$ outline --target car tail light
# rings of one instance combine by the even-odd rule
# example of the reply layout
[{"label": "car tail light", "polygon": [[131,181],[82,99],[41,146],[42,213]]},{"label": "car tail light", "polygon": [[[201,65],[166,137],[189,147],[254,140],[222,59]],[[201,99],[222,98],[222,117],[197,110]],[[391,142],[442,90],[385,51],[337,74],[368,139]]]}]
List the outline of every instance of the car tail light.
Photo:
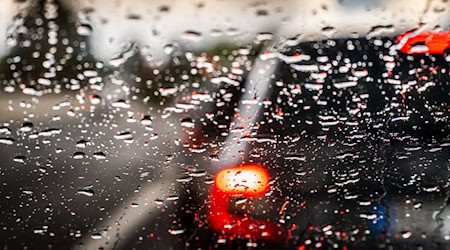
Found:
[{"label": "car tail light", "polygon": [[450,49],[450,31],[436,32],[425,31],[417,34],[414,32],[407,32],[399,36],[398,37],[396,43],[400,51],[406,54],[422,54],[426,53],[433,54],[442,54],[448,49]]},{"label": "car tail light", "polygon": [[209,214],[209,223],[211,228],[215,230],[231,236],[237,236],[256,240],[275,241],[281,241],[285,239],[286,235],[286,230],[276,223],[267,219],[255,219],[248,215],[233,215],[228,211],[229,207],[230,198],[235,197],[243,197],[247,198],[263,196],[269,189],[269,174],[265,169],[257,165],[245,165],[241,166],[223,169],[215,177],[215,182],[210,192],[211,204]]}]

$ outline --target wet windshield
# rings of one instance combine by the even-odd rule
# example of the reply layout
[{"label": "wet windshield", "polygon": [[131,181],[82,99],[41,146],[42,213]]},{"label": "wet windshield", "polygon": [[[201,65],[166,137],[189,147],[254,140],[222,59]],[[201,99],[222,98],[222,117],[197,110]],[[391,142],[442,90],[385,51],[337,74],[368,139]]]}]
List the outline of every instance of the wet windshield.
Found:
[{"label": "wet windshield", "polygon": [[446,0],[412,1],[408,0],[264,1],[90,1],[23,0],[0,2],[0,110],[1,246],[5,249],[391,249],[446,249],[450,247],[450,37],[450,2]]}]

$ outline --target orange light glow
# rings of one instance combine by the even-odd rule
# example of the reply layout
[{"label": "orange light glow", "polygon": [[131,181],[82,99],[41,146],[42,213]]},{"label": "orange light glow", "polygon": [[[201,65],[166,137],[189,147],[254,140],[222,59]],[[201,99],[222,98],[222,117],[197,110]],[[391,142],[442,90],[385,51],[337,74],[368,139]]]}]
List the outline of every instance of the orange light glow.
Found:
[{"label": "orange light glow", "polygon": [[282,242],[286,237],[286,230],[280,225],[267,219],[263,220],[252,218],[248,216],[243,216],[230,214],[228,210],[230,198],[235,195],[239,195],[245,197],[255,197],[263,195],[269,190],[269,174],[263,167],[250,164],[241,166],[224,169],[215,175],[215,185],[211,186],[210,197],[211,201],[209,211],[209,226],[215,230],[227,234],[232,238],[237,236],[257,240],[276,242]]},{"label": "orange light glow", "polygon": [[219,191],[220,190],[225,193],[229,194],[243,195],[247,197],[258,196],[263,194],[268,191],[269,185],[269,175],[267,171],[263,168],[259,166],[255,165],[244,165],[242,166],[234,167],[221,170],[215,177],[215,185]]}]

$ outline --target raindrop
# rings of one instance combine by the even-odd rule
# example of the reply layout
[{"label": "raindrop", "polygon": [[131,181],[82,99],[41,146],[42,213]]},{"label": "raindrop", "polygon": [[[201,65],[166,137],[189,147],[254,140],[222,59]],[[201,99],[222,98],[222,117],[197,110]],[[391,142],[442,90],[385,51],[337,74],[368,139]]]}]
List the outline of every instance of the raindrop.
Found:
[{"label": "raindrop", "polygon": [[25,161],[26,157],[24,156],[18,156],[14,157],[13,161],[16,162],[25,164]]},{"label": "raindrop", "polygon": [[102,160],[106,159],[106,155],[102,152],[97,152],[93,154],[93,157],[98,160]]},{"label": "raindrop", "polygon": [[185,232],[187,230],[183,228],[184,229],[169,229],[168,232],[173,235],[179,235]]},{"label": "raindrop", "polygon": [[92,190],[88,190],[82,189],[84,190],[79,190],[78,189],[77,194],[84,195],[90,197],[94,196],[94,191]]},{"label": "raindrop", "polygon": [[31,131],[33,127],[33,123],[29,122],[25,122],[23,123],[22,124],[20,130],[22,132],[27,132]]},{"label": "raindrop", "polygon": [[185,127],[186,128],[194,128],[195,124],[191,118],[185,118],[181,120],[181,126]]},{"label": "raindrop", "polygon": [[85,157],[85,153],[81,152],[75,152],[73,156],[73,159],[83,159]]},{"label": "raindrop", "polygon": [[97,240],[102,239],[102,235],[99,233],[93,233],[92,235],[91,233],[91,238],[95,240]]},{"label": "raindrop", "polygon": [[15,140],[10,138],[0,138],[0,144],[10,145],[14,144]]},{"label": "raindrop", "polygon": [[90,36],[92,33],[92,26],[89,24],[79,24],[76,29],[77,33],[81,36]]}]

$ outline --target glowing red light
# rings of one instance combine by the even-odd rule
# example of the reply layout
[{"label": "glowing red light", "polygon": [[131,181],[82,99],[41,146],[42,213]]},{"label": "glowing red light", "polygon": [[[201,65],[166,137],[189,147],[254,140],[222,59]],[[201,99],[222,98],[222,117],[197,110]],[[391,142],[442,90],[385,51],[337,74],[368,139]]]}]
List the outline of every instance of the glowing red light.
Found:
[{"label": "glowing red light", "polygon": [[265,195],[269,188],[269,181],[270,177],[267,171],[263,168],[257,165],[245,165],[234,167],[221,170],[215,177],[215,183],[211,189],[210,194],[211,201],[209,215],[209,224],[212,229],[228,235],[231,237],[238,236],[246,238],[251,238],[256,240],[275,241],[285,240],[285,230],[277,224],[268,220],[262,220],[254,219],[248,216],[239,216],[230,214],[228,210],[229,202],[229,198],[233,196],[254,197]]},{"label": "glowing red light", "polygon": [[[443,54],[446,49],[450,48],[450,31],[436,32],[426,31],[413,36],[413,32],[407,32],[403,34],[398,37],[396,43],[399,44],[404,43],[400,49],[401,52],[408,54],[422,54],[426,53],[433,54]],[[403,41],[406,37],[407,41]]]},{"label": "glowing red light", "polygon": [[215,185],[217,189],[222,191],[227,194],[234,195],[243,195],[247,197],[259,196],[263,194],[268,191],[269,185],[269,175],[267,171],[263,168],[259,166],[255,165],[246,165],[242,166],[224,169],[219,172],[215,178]]}]

